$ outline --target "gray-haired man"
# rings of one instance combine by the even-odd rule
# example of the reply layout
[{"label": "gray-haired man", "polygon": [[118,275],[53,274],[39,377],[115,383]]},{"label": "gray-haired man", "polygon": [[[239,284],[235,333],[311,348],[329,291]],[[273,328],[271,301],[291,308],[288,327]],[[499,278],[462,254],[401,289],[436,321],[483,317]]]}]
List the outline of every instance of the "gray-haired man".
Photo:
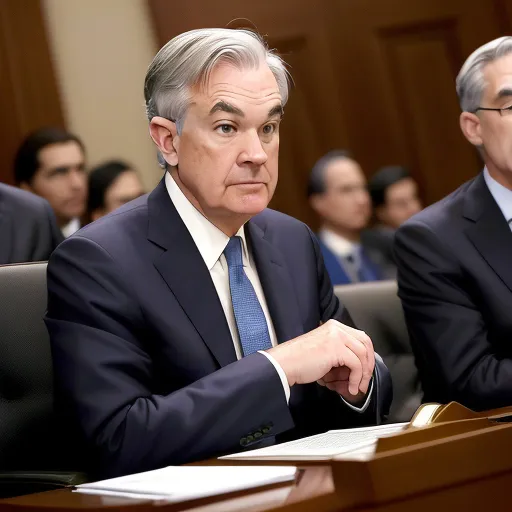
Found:
[{"label": "gray-haired man", "polygon": [[315,238],[303,223],[266,208],[276,187],[280,121],[288,93],[286,70],[281,60],[266,49],[259,37],[247,31],[213,29],[188,32],[170,41],[156,56],[146,76],[145,93],[151,135],[167,165],[165,177],[150,195],[137,199],[68,239],[50,261],[47,323],[51,337],[57,381],[65,403],[80,426],[90,446],[94,471],[109,476],[183,463],[314,433],[330,428],[377,422],[389,404],[390,393],[387,369],[375,356],[369,337],[352,327],[350,318],[333,293]]},{"label": "gray-haired man", "polygon": [[512,141],[512,37],[503,37],[481,47],[470,56],[462,68],[457,79],[457,90],[463,112],[460,117],[461,129],[468,140],[479,149],[485,163],[484,171],[446,198],[415,216],[397,231],[396,242],[399,289],[422,381],[426,401],[446,402],[456,400],[473,409],[488,409],[512,404]]}]

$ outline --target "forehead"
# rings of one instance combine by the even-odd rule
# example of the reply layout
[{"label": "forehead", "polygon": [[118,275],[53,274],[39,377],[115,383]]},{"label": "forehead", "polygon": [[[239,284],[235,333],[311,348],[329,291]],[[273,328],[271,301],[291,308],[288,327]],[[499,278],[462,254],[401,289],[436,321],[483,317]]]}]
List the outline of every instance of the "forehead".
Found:
[{"label": "forehead", "polygon": [[512,89],[512,53],[499,58],[485,66],[483,73],[487,84],[486,91],[489,94],[494,95],[505,86],[508,88]]},{"label": "forehead", "polygon": [[345,158],[342,159],[337,159],[331,162],[327,167],[325,171],[325,181],[328,186],[342,185],[352,183],[359,183],[366,180],[359,164],[353,160]]},{"label": "forehead", "polygon": [[84,156],[80,146],[77,142],[73,141],[67,141],[69,142],[51,144],[41,149],[38,154],[38,158],[40,165],[45,167],[52,166],[52,167],[66,165],[77,165],[83,162]]},{"label": "forehead", "polygon": [[257,68],[239,68],[225,62],[221,62],[213,69],[205,86],[194,90],[192,101],[201,103],[211,107],[219,100],[225,100],[233,104],[245,104],[255,106],[266,105],[280,101],[281,97],[275,77],[269,67],[264,63]]},{"label": "forehead", "polygon": [[386,191],[387,196],[391,199],[400,196],[412,194],[416,192],[417,185],[413,178],[409,177],[406,177],[395,183],[394,183],[387,188]]}]

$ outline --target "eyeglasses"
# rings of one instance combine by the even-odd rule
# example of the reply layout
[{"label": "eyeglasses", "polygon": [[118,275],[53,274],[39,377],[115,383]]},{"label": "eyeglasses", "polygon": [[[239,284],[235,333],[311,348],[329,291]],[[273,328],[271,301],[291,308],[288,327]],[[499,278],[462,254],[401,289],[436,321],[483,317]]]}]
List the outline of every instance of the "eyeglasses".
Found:
[{"label": "eyeglasses", "polygon": [[508,116],[512,116],[512,104],[511,106],[503,108],[491,108],[479,107],[473,112],[475,113],[479,111],[479,110],[486,111],[496,111],[500,113],[500,116],[504,117]]}]

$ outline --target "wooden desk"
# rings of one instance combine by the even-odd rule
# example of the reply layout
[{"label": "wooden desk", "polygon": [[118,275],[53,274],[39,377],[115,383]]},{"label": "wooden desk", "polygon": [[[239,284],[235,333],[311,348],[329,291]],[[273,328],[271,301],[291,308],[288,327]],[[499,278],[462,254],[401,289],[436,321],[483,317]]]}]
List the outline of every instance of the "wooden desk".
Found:
[{"label": "wooden desk", "polygon": [[471,510],[509,510],[512,499],[512,472],[503,473],[479,480],[425,494],[414,495],[402,500],[386,503],[376,507],[369,507],[345,509],[341,508],[335,493],[329,465],[319,467],[307,467],[298,483],[294,485],[289,484],[269,486],[256,492],[248,491],[233,493],[228,496],[208,498],[180,504],[167,504],[163,502],[145,501],[80,494],[67,489],[36,494],[0,501],[0,512],[77,512],[86,511],[110,512],[114,511],[133,512],[166,512],[184,510],[191,512],[339,512],[419,512]]}]

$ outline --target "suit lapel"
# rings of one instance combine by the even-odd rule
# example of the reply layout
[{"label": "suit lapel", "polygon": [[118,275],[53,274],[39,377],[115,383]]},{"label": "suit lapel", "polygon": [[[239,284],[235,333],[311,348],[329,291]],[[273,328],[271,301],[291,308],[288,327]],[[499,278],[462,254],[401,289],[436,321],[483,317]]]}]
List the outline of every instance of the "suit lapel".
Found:
[{"label": "suit lapel", "polygon": [[464,215],[471,223],[466,230],[466,234],[482,256],[512,292],[512,233],[508,224],[486,185],[483,174],[480,174],[469,187],[464,204]]},{"label": "suit lapel", "polygon": [[7,206],[1,195],[0,191],[0,264],[6,263],[10,261],[11,253],[12,223],[11,215],[9,215],[7,210]]},{"label": "suit lapel", "polygon": [[260,227],[254,218],[246,224],[246,233],[255,262],[258,274],[276,333],[278,343],[290,340],[304,333],[304,327],[299,315],[299,310],[295,291],[282,254],[266,236],[265,228]]},{"label": "suit lapel", "polygon": [[163,179],[148,199],[148,239],[165,250],[154,261],[155,266],[220,366],[225,366],[237,360],[228,325],[219,298],[207,267],[191,236],[169,197]]}]

